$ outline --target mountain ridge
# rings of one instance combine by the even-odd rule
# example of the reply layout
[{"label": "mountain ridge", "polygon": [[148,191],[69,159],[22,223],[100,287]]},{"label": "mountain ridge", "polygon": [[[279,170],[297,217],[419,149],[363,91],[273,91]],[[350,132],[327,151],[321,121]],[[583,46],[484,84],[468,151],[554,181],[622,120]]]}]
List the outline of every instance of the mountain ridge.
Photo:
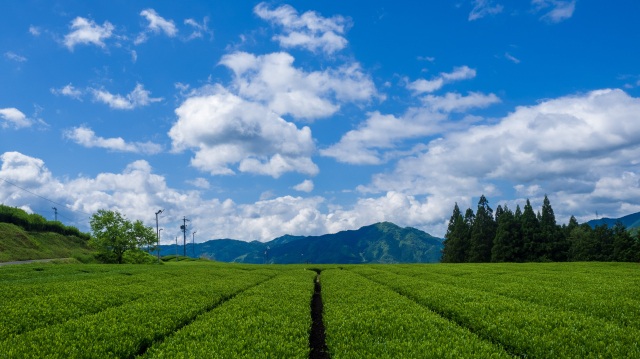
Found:
[{"label": "mountain ridge", "polygon": [[291,264],[296,263],[329,263],[344,264],[367,263],[431,263],[440,261],[443,239],[435,237],[423,231],[410,227],[402,228],[390,222],[380,222],[354,230],[349,230],[316,236],[304,236],[284,235],[267,242],[254,241],[250,242],[230,239],[217,239],[195,244],[187,244],[186,248],[178,248],[174,245],[160,245],[161,255],[170,255],[185,250],[188,256],[202,256],[218,261],[262,264],[263,263]]},{"label": "mountain ridge", "polygon": [[591,220],[587,222],[592,228],[606,224],[609,227],[613,227],[618,221],[622,223],[628,230],[631,230],[640,227],[640,212],[637,212],[617,218],[602,218]]}]

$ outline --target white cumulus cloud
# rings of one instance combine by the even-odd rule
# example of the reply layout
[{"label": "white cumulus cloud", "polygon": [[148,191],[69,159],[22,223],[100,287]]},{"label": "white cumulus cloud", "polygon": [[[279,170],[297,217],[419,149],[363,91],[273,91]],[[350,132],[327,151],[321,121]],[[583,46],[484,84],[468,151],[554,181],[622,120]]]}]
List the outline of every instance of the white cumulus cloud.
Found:
[{"label": "white cumulus cloud", "polygon": [[369,76],[365,74],[357,63],[347,64],[338,68],[321,71],[306,72],[293,66],[294,58],[290,54],[282,52],[258,56],[244,52],[237,52],[223,56],[220,63],[234,71],[234,78],[231,87],[241,96],[249,100],[259,102],[281,115],[291,115],[297,118],[311,120],[329,116],[338,111],[342,103],[358,101],[366,101],[377,95],[375,86]]},{"label": "white cumulus cloud", "polygon": [[0,108],[0,119],[2,119],[1,128],[7,128],[12,127],[16,129],[24,128],[29,127],[33,124],[33,121],[29,119],[26,115],[16,108]]},{"label": "white cumulus cloud", "polygon": [[[430,142],[421,154],[400,160],[392,173],[375,175],[371,186],[361,188],[365,191],[396,191],[413,195],[448,198],[451,204],[456,196],[500,195],[497,184],[510,183],[515,190],[524,194],[537,185],[536,194],[555,193],[555,203],[567,219],[571,214],[588,219],[600,205],[600,213],[623,214],[630,208],[640,208],[639,184],[632,179],[637,177],[640,154],[640,122],[636,119],[640,111],[640,99],[632,97],[621,90],[604,89],[587,93],[546,100],[537,105],[517,107],[515,111],[494,124],[477,126],[461,131],[452,131]],[[633,184],[626,190],[618,189],[628,195],[618,201],[607,201],[605,206],[600,198],[603,192],[610,196],[614,191],[607,188],[620,188],[624,184]]]},{"label": "white cumulus cloud", "polygon": [[443,115],[420,109],[410,109],[401,117],[386,115],[376,112],[368,114],[368,118],[355,129],[350,131],[343,135],[339,142],[319,152],[324,156],[332,157],[340,162],[354,164],[380,164],[386,162],[385,152],[393,149],[404,140],[431,135],[439,132],[442,128],[442,122],[445,118]]},{"label": "white cumulus cloud", "polygon": [[201,189],[208,189],[210,188],[210,184],[209,181],[204,178],[200,177],[196,178],[195,179],[186,181],[186,183]]},{"label": "white cumulus cloud", "polygon": [[179,226],[184,215],[189,216],[189,229],[197,229],[199,235],[195,238],[201,241],[222,238],[231,238],[248,241],[254,240],[267,241],[286,234],[301,235],[317,235],[358,228],[384,219],[404,226],[409,225],[419,226],[439,213],[433,210],[437,203],[430,201],[422,201],[414,197],[392,192],[379,197],[363,198],[352,206],[323,209],[327,200],[318,196],[311,197],[285,196],[265,199],[252,203],[236,203],[230,199],[205,199],[200,196],[200,191],[182,191],[169,187],[164,177],[154,173],[148,161],[140,160],[130,163],[121,173],[100,173],[92,177],[82,176],[61,179],[54,176],[42,160],[16,152],[7,152],[0,155],[0,177],[26,190],[20,190],[4,181],[0,181],[0,201],[10,206],[40,208],[49,208],[50,204],[43,197],[65,206],[58,206],[59,211],[75,221],[68,223],[88,231],[88,216],[100,209],[118,210],[132,220],[140,219],[148,225],[156,224],[154,210],[161,208],[166,209],[159,218],[160,227],[164,227],[163,236],[165,244],[170,244],[180,233]]},{"label": "white cumulus cloud", "polygon": [[112,36],[114,27],[110,22],[105,21],[102,26],[95,23],[95,21],[80,17],[76,17],[71,23],[70,27],[72,31],[66,35],[65,35],[63,43],[69,50],[73,51],[74,47],[79,44],[92,44],[102,48],[106,47],[104,41]]},{"label": "white cumulus cloud", "polygon": [[244,100],[219,86],[214,86],[185,100],[176,110],[178,119],[169,132],[175,150],[195,149],[195,156],[190,163],[195,167],[213,174],[232,174],[236,172],[228,166],[237,164],[237,169],[241,171],[261,174],[277,177],[287,172],[298,172],[314,176],[318,171],[318,167],[310,160],[315,148],[310,129],[306,126],[300,129],[294,124],[286,121],[262,105]]},{"label": "white cumulus cloud", "polygon": [[297,191],[306,192],[308,193],[314,190],[314,184],[312,180],[308,180],[308,179],[294,186],[293,189],[295,189]]},{"label": "white cumulus cloud", "polygon": [[341,16],[335,16],[328,18],[322,16],[313,11],[309,11],[299,15],[295,9],[289,5],[282,5],[274,9],[270,9],[266,3],[262,2],[257,5],[254,9],[254,13],[261,18],[275,25],[282,27],[284,34],[280,35],[274,36],[274,40],[278,41],[282,47],[288,48],[295,47],[301,47],[314,52],[321,51],[325,53],[331,54],[346,47],[348,42],[343,36],[347,28],[350,24],[349,20]]}]

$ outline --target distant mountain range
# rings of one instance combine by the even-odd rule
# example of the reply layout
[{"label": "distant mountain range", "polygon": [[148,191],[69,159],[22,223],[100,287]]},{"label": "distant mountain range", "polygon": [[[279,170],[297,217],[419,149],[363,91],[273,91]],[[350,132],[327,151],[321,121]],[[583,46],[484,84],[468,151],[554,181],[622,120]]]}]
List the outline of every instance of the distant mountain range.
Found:
[{"label": "distant mountain range", "polygon": [[183,246],[167,245],[160,245],[161,255],[182,255],[185,249],[187,256],[202,256],[218,261],[262,264],[267,263],[285,264],[300,263],[313,263],[317,264],[330,263],[348,264],[363,263],[426,263],[439,262],[444,240],[412,227],[402,228],[388,221],[363,227],[357,230],[351,230],[319,236],[298,236],[286,235],[267,242],[248,242],[230,239],[211,240],[203,243],[188,244],[183,250]]},{"label": "distant mountain range", "polygon": [[601,225],[605,224],[609,227],[613,226],[619,221],[629,230],[637,230],[640,226],[640,212],[638,212],[618,218],[605,218],[595,219],[587,222],[590,226],[594,228]]}]

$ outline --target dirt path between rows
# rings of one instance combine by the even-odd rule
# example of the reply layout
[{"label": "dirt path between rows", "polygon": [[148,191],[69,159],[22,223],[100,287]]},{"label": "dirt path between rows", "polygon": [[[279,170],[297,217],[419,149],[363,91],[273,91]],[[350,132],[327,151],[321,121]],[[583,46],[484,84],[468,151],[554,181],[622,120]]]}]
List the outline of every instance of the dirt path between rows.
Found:
[{"label": "dirt path between rows", "polygon": [[72,258],[53,258],[51,259],[44,259],[30,260],[18,261],[4,262],[0,262],[0,266],[10,265],[14,265],[23,264],[51,262],[51,261],[62,260],[62,261],[66,260],[70,260]]}]

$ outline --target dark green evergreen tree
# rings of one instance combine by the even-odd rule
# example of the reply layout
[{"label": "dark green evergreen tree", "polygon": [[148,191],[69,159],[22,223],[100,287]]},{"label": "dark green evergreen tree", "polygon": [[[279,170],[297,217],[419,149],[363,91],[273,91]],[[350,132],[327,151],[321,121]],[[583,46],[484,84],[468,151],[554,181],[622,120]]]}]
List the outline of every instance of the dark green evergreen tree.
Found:
[{"label": "dark green evergreen tree", "polygon": [[496,224],[493,216],[493,212],[486,197],[482,195],[479,200],[474,222],[471,231],[471,241],[469,257],[469,262],[490,262],[493,242],[496,232]]},{"label": "dark green evergreen tree", "polygon": [[566,261],[568,248],[565,236],[556,222],[555,215],[547,195],[545,195],[540,216],[540,231],[538,247],[539,251],[538,255],[540,260],[547,261]]},{"label": "dark green evergreen tree", "polygon": [[[494,215],[496,224],[497,225],[499,221],[499,218],[504,212],[503,206],[499,205],[497,207]],[[506,205],[505,206],[506,208]]]},{"label": "dark green evergreen tree", "polygon": [[526,261],[536,261],[540,260],[540,253],[539,242],[540,228],[538,219],[530,203],[529,199],[527,199],[520,221],[523,249],[524,249],[523,258]]},{"label": "dark green evergreen tree", "polygon": [[468,251],[468,230],[465,223],[464,218],[461,213],[457,203],[455,204],[452,215],[449,221],[447,232],[445,238],[443,251],[442,262],[453,263],[459,263],[467,261],[466,255]]},{"label": "dark green evergreen tree", "polygon": [[[496,233],[493,244],[491,262],[516,262],[521,260],[522,254],[522,246],[520,242],[521,238],[520,230],[520,226],[516,219],[515,214],[505,205],[500,214],[496,219],[497,225]],[[495,213],[499,213],[497,209]]]},{"label": "dark green evergreen tree", "polygon": [[634,243],[631,250],[632,254],[632,260],[635,262],[640,262],[640,230],[636,230],[636,235]]},{"label": "dark green evergreen tree", "polygon": [[563,225],[563,234],[565,238],[568,238],[573,230],[574,229],[580,226],[576,218],[572,215],[570,218],[569,222],[567,225]]},{"label": "dark green evergreen tree", "polygon": [[516,209],[514,213],[514,218],[515,216],[516,221],[520,222],[521,221],[522,213],[521,209],[518,203],[516,206]]},{"label": "dark green evergreen tree", "polygon": [[591,226],[586,223],[573,228],[569,234],[568,238],[569,246],[568,259],[571,261],[590,261],[595,260],[598,249],[598,242],[595,238],[594,231]]},{"label": "dark green evergreen tree", "polygon": [[613,234],[613,241],[612,260],[617,261],[627,262],[631,262],[636,261],[636,253],[634,253],[634,249],[635,241],[630,232],[628,232],[626,227],[622,223],[618,221],[615,225],[612,230]]},{"label": "dark green evergreen tree", "polygon": [[465,212],[464,219],[464,242],[466,246],[467,250],[465,253],[465,262],[469,262],[470,249],[471,243],[471,233],[473,226],[475,222],[475,215],[472,209],[468,208]]},{"label": "dark green evergreen tree", "polygon": [[601,261],[613,261],[613,244],[614,240],[613,231],[611,227],[610,229],[606,223],[600,226],[596,226],[594,230],[594,237],[596,241],[595,246],[595,258],[592,260]]}]

